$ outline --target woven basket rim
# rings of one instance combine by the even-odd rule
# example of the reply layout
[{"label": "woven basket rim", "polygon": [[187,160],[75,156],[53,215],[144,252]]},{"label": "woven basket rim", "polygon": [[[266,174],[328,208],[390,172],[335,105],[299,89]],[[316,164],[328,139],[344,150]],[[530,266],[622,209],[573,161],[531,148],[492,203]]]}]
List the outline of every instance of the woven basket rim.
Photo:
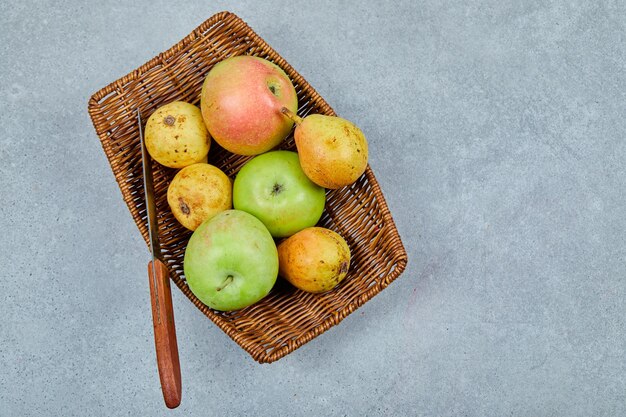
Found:
[{"label": "woven basket rim", "polygon": [[[93,94],[88,101],[88,111],[123,197],[146,243],[149,247],[149,238],[146,224],[141,217],[132,210],[135,206],[126,182],[122,181],[121,173],[106,132],[99,124],[97,118],[100,101],[112,93],[117,91],[130,82],[140,80],[142,75],[159,65],[166,66],[168,60],[202,35],[207,30],[225,19],[231,19],[233,25],[239,25],[265,53],[273,53],[276,57],[275,62],[286,70],[291,78],[307,86],[313,99],[318,100],[322,103],[326,113],[335,115],[334,111],[309,83],[239,17],[232,12],[225,11],[214,14],[176,44],[156,56],[124,76],[110,83]],[[242,334],[233,326],[196,298],[184,281],[174,274],[169,275],[183,293],[197,308],[257,361],[263,364],[276,361],[336,325],[396,279],[406,268],[408,258],[395,224],[379,185],[369,165],[365,173],[380,209],[385,227],[389,229],[395,244],[400,249],[394,258],[393,270],[382,280],[369,288],[354,301],[349,303],[319,324],[289,342],[284,346],[269,353],[255,351],[247,346],[241,338]]]}]

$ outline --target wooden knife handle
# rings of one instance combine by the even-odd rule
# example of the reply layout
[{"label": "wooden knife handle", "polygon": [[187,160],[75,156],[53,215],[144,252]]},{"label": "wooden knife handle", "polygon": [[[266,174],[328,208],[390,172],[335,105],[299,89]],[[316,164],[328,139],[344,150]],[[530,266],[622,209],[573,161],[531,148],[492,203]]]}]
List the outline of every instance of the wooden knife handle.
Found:
[{"label": "wooden knife handle", "polygon": [[[157,259],[148,263],[148,271],[154,332],[157,363],[162,390],[166,406],[170,408],[175,408],[180,404],[182,393],[181,374],[175,327],[169,276],[168,270],[164,263]],[[155,266],[157,295],[154,287],[152,270]]]}]

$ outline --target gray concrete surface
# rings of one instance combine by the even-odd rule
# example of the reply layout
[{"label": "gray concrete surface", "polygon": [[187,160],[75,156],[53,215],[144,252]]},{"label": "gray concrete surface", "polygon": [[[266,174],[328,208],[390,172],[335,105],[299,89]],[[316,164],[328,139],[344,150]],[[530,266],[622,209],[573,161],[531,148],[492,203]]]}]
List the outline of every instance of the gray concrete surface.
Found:
[{"label": "gray concrete surface", "polygon": [[[104,0],[90,5],[77,1],[0,3],[0,260],[0,416],[146,416],[169,415],[238,416],[626,416],[626,58],[626,8],[623,2],[436,1],[270,2],[115,2]],[[148,254],[124,204],[85,109],[89,95],[173,44],[215,12],[225,9],[236,11],[308,79],[341,115],[360,124],[370,140],[372,162],[409,253],[410,265],[400,279],[334,329],[273,365],[258,365],[176,291],[174,295],[185,396],[179,409],[169,413],[163,406],[155,364],[145,271]]]}]

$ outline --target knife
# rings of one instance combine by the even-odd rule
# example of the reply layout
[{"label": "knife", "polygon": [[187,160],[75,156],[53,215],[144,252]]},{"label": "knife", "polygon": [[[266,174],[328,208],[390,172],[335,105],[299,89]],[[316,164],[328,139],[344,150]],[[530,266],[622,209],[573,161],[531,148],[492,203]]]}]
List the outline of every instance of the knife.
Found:
[{"label": "knife", "polygon": [[169,275],[166,265],[162,261],[161,248],[158,235],[158,224],[156,214],[156,206],[154,198],[154,190],[150,156],[145,145],[140,111],[137,109],[137,120],[141,145],[145,199],[146,204],[150,247],[152,258],[148,265],[148,270],[156,354],[158,368],[162,391],[165,403],[168,408],[175,408],[181,403],[182,390],[180,366],[175,327]]}]

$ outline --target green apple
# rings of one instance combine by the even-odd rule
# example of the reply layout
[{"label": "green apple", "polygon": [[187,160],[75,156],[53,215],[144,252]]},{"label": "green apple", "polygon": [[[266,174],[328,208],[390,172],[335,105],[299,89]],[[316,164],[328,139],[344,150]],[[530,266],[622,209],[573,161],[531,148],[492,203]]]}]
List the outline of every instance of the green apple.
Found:
[{"label": "green apple", "polygon": [[195,231],[188,242],[184,259],[184,271],[190,290],[204,303],[215,310],[228,311],[244,308],[264,298],[271,290],[277,278],[278,268],[278,258],[276,245],[266,227],[255,217],[245,212],[237,210],[227,210],[204,222]]},{"label": "green apple", "polygon": [[325,189],[315,184],[306,176],[301,167],[297,153],[288,151],[273,151],[258,156],[252,159],[243,166],[235,178],[233,189],[233,205],[235,209],[246,211],[261,220],[272,235],[277,238],[290,236],[305,228],[313,226],[320,220],[325,204]]}]

